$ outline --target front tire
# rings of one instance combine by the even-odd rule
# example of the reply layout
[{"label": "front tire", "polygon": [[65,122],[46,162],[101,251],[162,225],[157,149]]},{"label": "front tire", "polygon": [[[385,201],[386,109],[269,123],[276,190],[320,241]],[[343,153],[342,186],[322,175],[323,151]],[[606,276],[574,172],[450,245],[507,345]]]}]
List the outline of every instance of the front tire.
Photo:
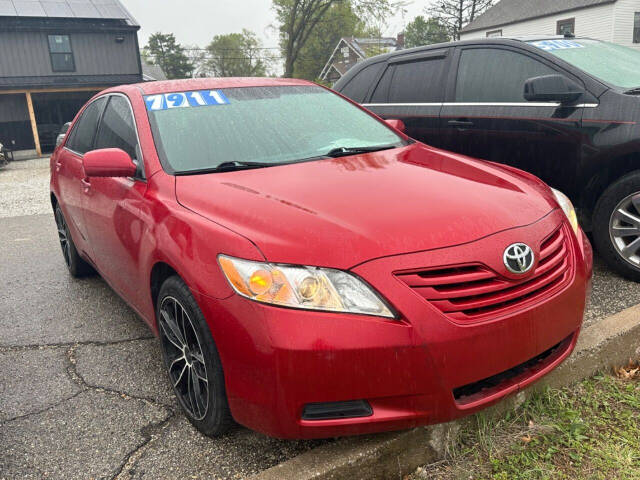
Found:
[{"label": "front tire", "polygon": [[640,282],[640,171],[635,171],[621,178],[608,187],[599,200],[594,211],[593,220],[594,229],[593,234],[595,244],[599,253],[612,268],[623,276],[633,281]]},{"label": "front tire", "polygon": [[162,284],[157,301],[156,312],[162,352],[170,383],[187,418],[199,431],[208,436],[218,436],[226,432],[233,423],[226,395],[222,365],[214,341],[203,314],[185,283],[178,276],[172,276]]},{"label": "front tire", "polygon": [[72,238],[65,218],[59,205],[55,205],[54,214],[60,243],[65,263],[70,274],[74,277],[83,277],[92,274],[95,270],[81,257],[76,248]]}]

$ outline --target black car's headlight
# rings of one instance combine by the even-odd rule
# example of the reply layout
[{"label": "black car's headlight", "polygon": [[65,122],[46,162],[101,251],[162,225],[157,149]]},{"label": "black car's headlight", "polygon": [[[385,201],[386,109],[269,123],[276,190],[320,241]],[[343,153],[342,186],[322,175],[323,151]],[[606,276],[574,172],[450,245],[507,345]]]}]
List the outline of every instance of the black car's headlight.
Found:
[{"label": "black car's headlight", "polygon": [[579,225],[577,217],[576,212],[572,203],[568,197],[560,191],[552,188],[551,189],[558,203],[564,212],[567,217],[572,228],[576,234],[578,233]]}]

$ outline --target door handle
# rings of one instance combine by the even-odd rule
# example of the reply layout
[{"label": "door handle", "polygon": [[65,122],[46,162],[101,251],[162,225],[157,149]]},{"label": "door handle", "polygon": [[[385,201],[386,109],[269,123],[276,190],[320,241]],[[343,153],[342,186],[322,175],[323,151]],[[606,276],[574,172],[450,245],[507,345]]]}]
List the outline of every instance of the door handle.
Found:
[{"label": "door handle", "polygon": [[460,128],[466,128],[473,127],[475,124],[471,121],[464,119],[460,119],[456,120],[449,120],[447,125]]},{"label": "door handle", "polygon": [[55,163],[55,168],[57,172],[60,171],[62,164],[59,160],[56,160]]},{"label": "door handle", "polygon": [[91,186],[91,184],[88,178],[82,178],[81,181],[83,187],[85,191],[85,192],[89,190]]}]

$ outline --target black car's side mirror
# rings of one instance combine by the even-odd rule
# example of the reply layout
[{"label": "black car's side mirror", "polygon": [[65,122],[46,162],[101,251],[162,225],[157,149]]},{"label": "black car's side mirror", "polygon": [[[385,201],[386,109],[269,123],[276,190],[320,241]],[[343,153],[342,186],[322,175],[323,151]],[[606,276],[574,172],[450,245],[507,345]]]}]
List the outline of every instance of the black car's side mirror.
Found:
[{"label": "black car's side mirror", "polygon": [[525,80],[524,89],[524,98],[528,101],[539,101],[546,102],[553,101],[563,103],[571,103],[576,101],[585,93],[583,88],[573,81],[562,75],[555,74],[535,77]]}]

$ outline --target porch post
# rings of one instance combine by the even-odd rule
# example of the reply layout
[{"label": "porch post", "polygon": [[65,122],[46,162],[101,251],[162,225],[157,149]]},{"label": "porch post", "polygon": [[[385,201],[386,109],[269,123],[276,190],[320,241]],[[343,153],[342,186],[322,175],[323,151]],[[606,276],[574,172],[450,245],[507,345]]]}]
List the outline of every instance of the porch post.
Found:
[{"label": "porch post", "polygon": [[27,103],[30,121],[34,140],[36,150],[38,157],[42,156],[41,148],[35,115],[32,101],[31,92],[25,92]]}]

